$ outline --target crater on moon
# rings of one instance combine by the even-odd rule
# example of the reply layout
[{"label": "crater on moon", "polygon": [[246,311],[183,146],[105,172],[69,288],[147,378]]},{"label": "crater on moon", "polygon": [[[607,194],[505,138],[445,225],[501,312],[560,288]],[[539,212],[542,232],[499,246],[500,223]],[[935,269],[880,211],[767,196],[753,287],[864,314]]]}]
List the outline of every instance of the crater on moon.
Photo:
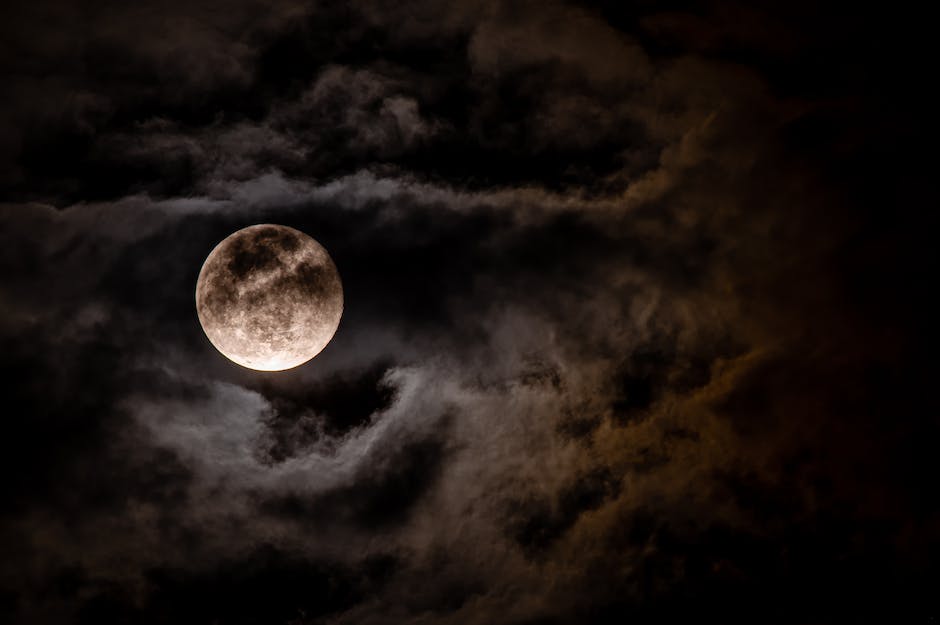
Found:
[{"label": "crater on moon", "polygon": [[303,232],[282,225],[260,224],[241,229],[227,237],[214,248],[203,264],[196,285],[196,309],[202,327],[210,341],[221,353],[239,365],[258,370],[277,371],[295,367],[308,361],[321,352],[334,335],[343,312],[343,289],[337,269],[325,248]]}]

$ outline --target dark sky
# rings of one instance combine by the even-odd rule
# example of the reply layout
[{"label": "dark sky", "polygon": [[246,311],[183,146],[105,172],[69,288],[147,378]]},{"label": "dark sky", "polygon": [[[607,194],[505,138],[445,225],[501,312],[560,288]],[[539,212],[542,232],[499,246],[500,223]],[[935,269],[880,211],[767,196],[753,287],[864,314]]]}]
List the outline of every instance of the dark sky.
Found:
[{"label": "dark sky", "polygon": [[[0,622],[18,624],[159,625],[495,625],[932,623],[940,618],[940,414],[936,390],[936,310],[927,304],[937,276],[935,45],[930,23],[912,8],[810,2],[437,1],[145,0],[130,2],[32,0],[4,4],[0,23]],[[256,373],[229,362],[209,344],[196,317],[193,292],[201,263],[217,242],[238,228],[267,221],[299,228],[329,249],[344,280],[346,309],[337,336],[316,360],[286,373]]]}]

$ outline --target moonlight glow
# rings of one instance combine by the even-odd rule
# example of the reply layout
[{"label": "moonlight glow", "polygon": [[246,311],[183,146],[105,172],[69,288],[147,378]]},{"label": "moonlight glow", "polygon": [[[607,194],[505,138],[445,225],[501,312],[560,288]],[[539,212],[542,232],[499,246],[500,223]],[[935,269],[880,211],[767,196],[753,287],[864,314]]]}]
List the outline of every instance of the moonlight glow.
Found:
[{"label": "moonlight glow", "polygon": [[343,291],[337,269],[326,250],[312,238],[295,229],[280,225],[262,224],[241,229],[220,242],[208,256],[200,272],[196,287],[196,306],[199,319],[209,340],[224,355],[239,365],[258,370],[275,371],[293,368],[308,361],[321,352],[334,335],[343,312]]}]

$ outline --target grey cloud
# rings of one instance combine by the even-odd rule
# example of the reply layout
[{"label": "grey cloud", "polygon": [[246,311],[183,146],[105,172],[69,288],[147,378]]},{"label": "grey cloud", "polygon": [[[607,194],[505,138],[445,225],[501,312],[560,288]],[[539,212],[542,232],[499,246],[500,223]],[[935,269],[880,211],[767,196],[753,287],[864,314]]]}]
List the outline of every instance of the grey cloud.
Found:
[{"label": "grey cloud", "polygon": [[399,81],[368,70],[354,70],[343,67],[330,67],[323,71],[309,90],[304,93],[296,104],[288,105],[274,114],[274,124],[294,131],[298,128],[314,141],[314,151],[318,142],[329,142],[333,136],[342,143],[339,151],[368,152],[382,158],[412,147],[414,143],[432,135],[435,131],[433,123],[422,119],[416,100],[402,93],[406,86]]}]

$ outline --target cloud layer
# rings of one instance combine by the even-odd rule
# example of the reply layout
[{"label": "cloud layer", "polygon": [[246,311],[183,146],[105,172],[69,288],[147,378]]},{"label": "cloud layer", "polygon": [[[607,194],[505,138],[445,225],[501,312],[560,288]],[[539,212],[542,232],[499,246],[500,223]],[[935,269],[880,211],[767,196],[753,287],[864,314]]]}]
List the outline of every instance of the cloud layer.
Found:
[{"label": "cloud layer", "polygon": [[[891,65],[917,51],[900,44],[878,62],[866,42],[867,15],[850,22],[798,3],[786,9],[728,3],[622,8],[619,3],[473,2],[453,3],[144,2],[126,6],[43,2],[9,8],[0,56],[8,89],[2,105],[0,241],[0,374],[4,398],[0,613],[15,623],[555,623],[674,622],[692,617],[729,623],[861,622],[929,615],[930,580],[937,577],[936,401],[930,392],[932,321],[917,280],[934,266],[928,224],[916,208],[927,194],[919,165],[894,158],[914,148],[918,126],[878,84],[900,84],[917,70]],[[311,234],[330,251],[342,275],[347,307],[335,340],[309,365],[276,375],[245,370],[223,359],[204,338],[194,310],[193,290],[201,262],[217,242],[241,226],[279,222]]]}]

